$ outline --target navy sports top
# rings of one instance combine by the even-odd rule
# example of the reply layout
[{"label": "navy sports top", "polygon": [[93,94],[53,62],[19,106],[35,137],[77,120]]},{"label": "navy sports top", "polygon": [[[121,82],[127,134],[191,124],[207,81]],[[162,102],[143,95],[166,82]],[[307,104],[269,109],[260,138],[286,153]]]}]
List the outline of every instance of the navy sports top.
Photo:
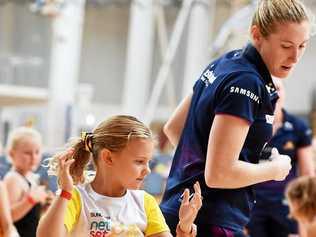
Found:
[{"label": "navy sports top", "polygon": [[312,144],[312,132],[306,122],[299,118],[290,114],[283,110],[283,121],[282,126],[278,129],[276,133],[265,147],[263,152],[260,158],[260,162],[263,162],[269,159],[270,154],[273,147],[277,148],[280,154],[284,154],[290,156],[292,165],[290,172],[286,179],[282,181],[269,181],[265,182],[255,185],[256,196],[258,200],[269,201],[282,201],[284,198],[284,193],[287,183],[296,177],[297,177],[298,165],[298,160],[297,153],[298,149],[308,146]]},{"label": "navy sports top", "polygon": [[[177,216],[180,203],[179,199],[185,187],[190,187],[198,180],[201,185],[203,198],[203,205],[196,220],[197,225],[216,225],[240,231],[249,219],[249,213],[254,200],[251,186],[237,189],[218,189],[208,188],[205,183],[204,176],[208,139],[213,120],[216,114],[227,114],[239,117],[249,122],[250,128],[238,159],[258,164],[258,157],[266,142],[271,138],[272,132],[273,113],[276,101],[278,97],[271,76],[260,55],[250,43],[242,50],[231,51],[213,62],[207,67],[194,85],[193,94],[189,111],[181,137],[175,153],[166,188],[161,205],[162,212]],[[223,131],[224,134],[230,131]]]}]

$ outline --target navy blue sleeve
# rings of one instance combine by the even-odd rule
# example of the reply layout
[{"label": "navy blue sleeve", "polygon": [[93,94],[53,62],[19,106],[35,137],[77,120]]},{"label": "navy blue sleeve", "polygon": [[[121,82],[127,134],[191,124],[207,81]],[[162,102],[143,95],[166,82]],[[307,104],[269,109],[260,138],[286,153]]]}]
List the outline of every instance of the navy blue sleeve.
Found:
[{"label": "navy blue sleeve", "polygon": [[297,144],[298,149],[299,148],[311,145],[312,143],[312,131],[305,121],[301,120],[302,119],[297,119],[296,125],[297,129],[298,137],[299,135],[299,140]]},{"label": "navy blue sleeve", "polygon": [[241,73],[236,77],[228,79],[223,86],[218,89],[221,90],[217,92],[217,95],[215,109],[215,113],[218,114],[220,113],[233,115],[239,117],[248,121],[251,123],[255,120],[258,110],[263,99],[262,97],[264,88],[263,83],[255,75],[248,73]]},{"label": "navy blue sleeve", "polygon": [[203,84],[201,80],[200,79],[196,81],[193,87],[193,91],[196,91],[199,86]]}]

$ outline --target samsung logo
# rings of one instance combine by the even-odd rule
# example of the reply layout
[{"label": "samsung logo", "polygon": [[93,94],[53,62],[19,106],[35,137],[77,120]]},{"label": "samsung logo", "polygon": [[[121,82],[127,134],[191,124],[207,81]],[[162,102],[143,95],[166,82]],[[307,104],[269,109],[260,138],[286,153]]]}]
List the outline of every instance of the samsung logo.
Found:
[{"label": "samsung logo", "polygon": [[255,102],[259,104],[260,102],[259,97],[254,93],[249,90],[243,88],[232,86],[230,88],[230,93],[234,93],[243,95],[248,97]]}]

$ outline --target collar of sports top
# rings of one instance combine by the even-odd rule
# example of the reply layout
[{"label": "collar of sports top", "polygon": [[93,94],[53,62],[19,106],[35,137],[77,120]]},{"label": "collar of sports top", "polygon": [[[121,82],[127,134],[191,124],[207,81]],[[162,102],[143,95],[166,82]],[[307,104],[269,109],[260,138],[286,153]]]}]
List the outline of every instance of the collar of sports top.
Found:
[{"label": "collar of sports top", "polygon": [[276,100],[279,98],[277,92],[276,88],[272,80],[271,74],[270,73],[261,56],[255,47],[250,43],[243,49],[243,50],[242,54],[246,57],[248,61],[255,65],[259,73],[264,81],[266,88],[269,93],[271,100]]}]

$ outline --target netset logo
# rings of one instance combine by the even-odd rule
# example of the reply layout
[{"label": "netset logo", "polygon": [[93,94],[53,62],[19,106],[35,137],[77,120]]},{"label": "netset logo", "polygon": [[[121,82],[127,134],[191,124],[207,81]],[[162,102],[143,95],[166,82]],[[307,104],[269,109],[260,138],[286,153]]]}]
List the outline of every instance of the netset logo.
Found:
[{"label": "netset logo", "polygon": [[99,217],[99,219],[97,220],[91,221],[90,228],[90,237],[106,237],[110,235],[111,225],[111,221],[110,217],[102,218],[102,215],[99,213],[90,213],[90,216],[93,217]]}]

